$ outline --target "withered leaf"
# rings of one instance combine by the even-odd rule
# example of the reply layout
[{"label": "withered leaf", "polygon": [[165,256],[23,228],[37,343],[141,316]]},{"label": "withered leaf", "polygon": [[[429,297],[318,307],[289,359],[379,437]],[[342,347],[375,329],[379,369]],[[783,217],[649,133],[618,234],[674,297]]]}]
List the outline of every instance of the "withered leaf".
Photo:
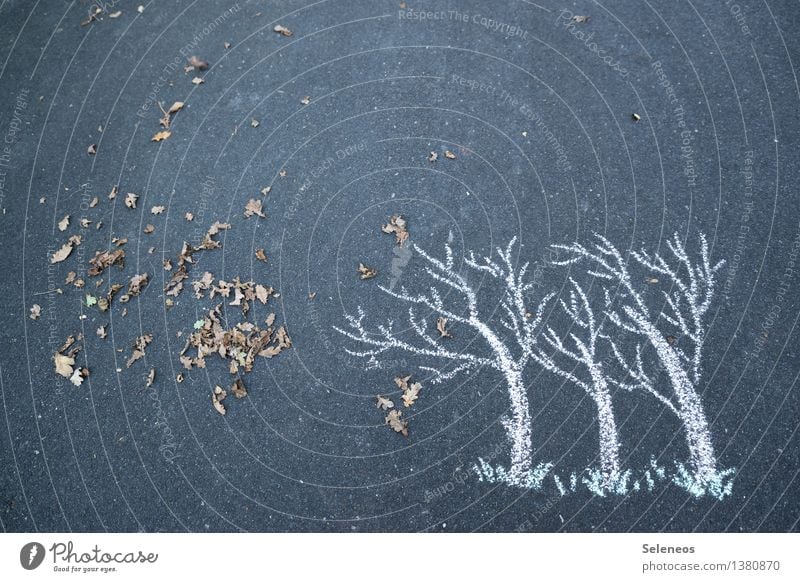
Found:
[{"label": "withered leaf", "polygon": [[433,151],[432,150],[429,154],[428,159],[429,162],[433,162],[437,161],[438,157],[438,156],[437,152]]},{"label": "withered leaf", "polygon": [[449,150],[445,150],[444,154],[447,159],[456,159],[456,155],[451,151]]},{"label": "withered leaf", "polygon": [[380,395],[376,396],[376,407],[383,410],[388,410],[394,408],[394,404],[391,400]]},{"label": "withered leaf", "polygon": [[59,263],[65,260],[71,253],[73,249],[73,246],[71,242],[67,242],[58,250],[52,255],[51,260],[51,264]]},{"label": "withered leaf", "polygon": [[74,358],[57,352],[54,356],[55,369],[56,373],[68,379],[73,373],[73,366],[75,362]]},{"label": "withered leaf", "polygon": [[87,153],[90,155],[95,155],[97,151],[97,147],[96,144],[91,144],[87,149]]},{"label": "withered leaf", "polygon": [[389,234],[394,233],[396,237],[396,242],[399,246],[403,246],[410,236],[407,230],[407,221],[400,215],[394,215],[389,218],[389,222],[382,226],[382,232]]},{"label": "withered leaf", "polygon": [[160,142],[164,140],[169,138],[172,135],[170,131],[165,130],[163,131],[157,132],[151,139],[151,141],[156,142]]},{"label": "withered leaf", "polygon": [[150,334],[146,334],[136,338],[131,356],[126,363],[126,367],[131,367],[133,363],[145,356],[145,350],[152,341],[154,337]]},{"label": "withered leaf", "polygon": [[395,432],[401,433],[404,437],[408,437],[408,422],[402,419],[402,411],[394,409],[389,411],[388,415],[385,418],[385,423],[389,425]]},{"label": "withered leaf", "polygon": [[155,226],[151,224],[148,224],[144,227],[143,232],[146,234],[150,234],[154,232],[155,230]]},{"label": "withered leaf", "polygon": [[365,280],[373,278],[377,275],[377,270],[362,263],[359,262],[358,271],[360,275],[360,279]]},{"label": "withered leaf", "polygon": [[239,399],[243,398],[247,396],[247,391],[243,382],[241,379],[236,379],[231,387],[231,391],[236,398]]},{"label": "withered leaf", "polygon": [[287,37],[292,37],[293,33],[291,30],[284,26],[279,24],[280,25],[277,25],[273,28],[274,32],[275,32]]},{"label": "withered leaf", "polygon": [[408,386],[402,395],[402,399],[404,403],[405,407],[409,407],[416,401],[418,397],[422,387],[420,383],[416,382],[408,385]]},{"label": "withered leaf", "polygon": [[68,227],[70,223],[70,215],[66,215],[62,220],[58,222],[58,228],[61,232],[65,231]]},{"label": "withered leaf", "polygon": [[207,61],[203,60],[198,57],[193,55],[188,60],[188,64],[193,67],[199,70],[205,70],[209,68],[209,64]]},{"label": "withered leaf", "polygon": [[32,320],[36,320],[40,317],[41,313],[41,306],[37,304],[33,304],[30,309],[30,317]]},{"label": "withered leaf", "polygon": [[267,257],[263,248],[262,248],[255,250],[255,256],[258,260],[263,262],[267,262]]},{"label": "withered leaf", "polygon": [[126,207],[130,209],[135,209],[138,201],[139,195],[135,193],[130,192],[126,194],[124,202]]},{"label": "withered leaf", "polygon": [[193,78],[191,82],[196,85],[202,84],[204,83],[204,79],[196,76],[196,77]]},{"label": "withered leaf", "polygon": [[267,216],[262,212],[262,201],[258,199],[250,199],[247,204],[244,212],[244,216],[248,218],[254,215],[257,215],[263,218]]},{"label": "withered leaf", "polygon": [[155,368],[151,368],[151,369],[148,374],[146,382],[146,387],[149,387],[153,385],[155,378],[156,372]]},{"label": "withered leaf", "polygon": [[166,207],[164,206],[153,206],[151,209],[151,214],[155,215],[159,215],[163,213],[166,209]]},{"label": "withered leaf", "polygon": [[439,317],[437,321],[437,330],[439,333],[441,338],[450,338],[453,336],[450,332],[446,327],[448,322],[447,318]]}]

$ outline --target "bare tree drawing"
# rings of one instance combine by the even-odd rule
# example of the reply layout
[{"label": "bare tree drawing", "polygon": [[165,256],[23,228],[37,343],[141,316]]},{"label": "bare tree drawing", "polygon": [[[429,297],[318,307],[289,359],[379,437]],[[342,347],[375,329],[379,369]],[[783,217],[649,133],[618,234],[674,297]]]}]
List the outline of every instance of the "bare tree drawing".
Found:
[{"label": "bare tree drawing", "polygon": [[619,449],[620,445],[609,384],[598,349],[598,341],[604,340],[610,343],[617,354],[616,346],[609,337],[603,334],[602,324],[598,324],[586,293],[574,279],[570,278],[571,289],[568,302],[558,299],[563,311],[578,329],[568,334],[574,347],[567,347],[556,331],[549,325],[541,336],[554,353],[550,354],[540,344],[533,347],[533,359],[546,369],[566,379],[583,389],[592,399],[596,407],[599,432],[601,487],[611,491],[621,476]]},{"label": "bare tree drawing", "polygon": [[[414,243],[413,249],[425,262],[424,271],[434,281],[426,293],[414,294],[402,287],[399,292],[383,286],[381,290],[408,305],[408,321],[413,331],[413,340],[405,339],[395,332],[392,321],[379,325],[373,333],[364,328],[364,311],[359,305],[357,315],[345,315],[350,329],[335,328],[339,333],[365,346],[362,350],[346,350],[350,355],[372,358],[389,350],[396,349],[446,361],[444,368],[419,367],[434,373],[434,383],[445,381],[462,372],[469,372],[486,367],[503,373],[510,403],[510,415],[502,420],[511,446],[508,482],[525,486],[531,475],[531,420],[528,400],[523,379],[523,370],[533,355],[531,349],[535,329],[541,321],[545,304],[549,296],[542,300],[533,314],[526,307],[526,294],[534,288],[526,278],[528,263],[516,268],[511,257],[516,237],[505,249],[498,251],[500,262],[485,256],[480,262],[472,253],[464,262],[471,270],[488,274],[503,284],[503,295],[500,304],[505,316],[499,322],[510,334],[498,329],[480,312],[475,290],[463,275],[456,271],[452,249],[449,243],[445,245],[445,259],[440,260],[431,256]],[[415,311],[417,306],[429,309],[438,316],[471,328],[484,340],[488,348],[489,357],[452,351],[431,335],[425,322],[419,320]],[[452,290],[462,305],[455,307],[445,305],[439,288]]]},{"label": "bare tree drawing", "polygon": [[[651,274],[665,277],[673,288],[669,291],[662,291],[665,307],[660,313],[652,313],[640,292],[634,287],[626,261],[618,250],[603,236],[595,234],[597,241],[590,250],[578,243],[553,247],[571,254],[568,258],[553,263],[568,266],[582,261],[590,264],[588,274],[604,282],[606,287],[605,316],[618,328],[640,337],[651,346],[669,377],[671,391],[667,392],[657,389],[643,371],[640,345],[636,346],[635,366],[629,366],[620,351],[613,345],[613,354],[631,382],[617,382],[622,387],[628,389],[643,389],[663,403],[682,421],[690,456],[693,477],[698,484],[708,484],[718,477],[716,457],[707,420],[698,390],[701,378],[702,353],[705,341],[705,316],[713,300],[716,272],[723,266],[723,261],[711,265],[706,237],[700,234],[700,258],[695,264],[691,261],[684,244],[676,234],[667,244],[670,255],[650,254],[644,250],[631,253],[634,263]],[[670,338],[662,328],[666,325],[675,329],[680,341]],[[611,291],[617,292],[612,302]],[[689,346],[686,351],[678,343]]]}]

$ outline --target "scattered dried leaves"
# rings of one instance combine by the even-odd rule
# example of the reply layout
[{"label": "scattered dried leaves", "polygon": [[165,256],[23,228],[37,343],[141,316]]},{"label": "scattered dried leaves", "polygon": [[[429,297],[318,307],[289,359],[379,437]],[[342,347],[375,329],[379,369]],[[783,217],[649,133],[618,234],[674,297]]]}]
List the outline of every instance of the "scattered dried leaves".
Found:
[{"label": "scattered dried leaves", "polygon": [[125,252],[122,248],[111,251],[96,251],[95,256],[88,261],[91,267],[87,272],[88,275],[93,277],[98,276],[107,268],[117,263],[121,268],[124,264]]},{"label": "scattered dried leaves", "polygon": [[[228,361],[231,374],[251,372],[256,356],[270,358],[276,356],[283,350],[291,347],[292,343],[284,327],[273,328],[274,313],[267,320],[267,328],[263,329],[250,322],[241,322],[227,329],[223,324],[220,305],[209,311],[205,317],[197,322],[196,331],[191,334],[181,354],[181,363],[188,369],[194,367],[205,368],[207,356],[216,355]],[[192,357],[185,355],[191,346],[196,349],[196,354]]]}]

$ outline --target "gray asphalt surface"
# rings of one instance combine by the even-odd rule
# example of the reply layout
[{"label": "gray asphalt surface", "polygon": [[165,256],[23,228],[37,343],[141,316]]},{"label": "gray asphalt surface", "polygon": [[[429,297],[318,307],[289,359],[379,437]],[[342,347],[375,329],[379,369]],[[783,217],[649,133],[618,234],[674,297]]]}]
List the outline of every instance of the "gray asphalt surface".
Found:
[{"label": "gray asphalt surface", "polygon": [[[8,531],[797,531],[800,518],[798,346],[800,218],[798,191],[800,11],[794,2],[478,2],[321,1],[157,2],[108,2],[92,23],[80,26],[92,9],[88,2],[2,1],[0,5],[0,314],[0,527]],[[372,368],[343,350],[354,346],[331,328],[362,305],[370,322],[405,321],[405,307],[380,292],[376,284],[425,286],[420,255],[402,252],[380,228],[395,213],[408,218],[411,241],[439,256],[450,232],[459,262],[468,248],[484,255],[518,236],[518,258],[539,265],[536,293],[565,291],[567,271],[546,267],[548,246],[604,234],[620,248],[662,249],[674,231],[691,243],[704,231],[716,260],[726,260],[709,318],[702,396],[721,468],[736,468],[731,497],[696,499],[674,485],[601,499],[584,490],[562,496],[552,484],[534,492],[479,480],[471,469],[479,457],[507,465],[508,446],[500,420],[510,406],[501,377],[489,369],[436,386],[416,366],[429,363],[412,354],[393,351]],[[212,387],[232,382],[225,362],[210,359],[206,369],[183,370],[178,356],[193,325],[217,301],[195,298],[189,283],[202,272],[272,285],[281,295],[252,309],[259,322],[273,309],[289,331],[294,346],[243,376],[250,394],[219,415],[210,404]],[[597,442],[592,403],[575,387],[533,366],[526,372],[533,423],[534,458],[570,472],[596,463]],[[642,394],[619,394],[615,399],[626,467],[645,468],[652,456],[664,465],[687,458],[680,425]],[[218,236],[224,247],[200,254],[181,295],[166,308],[164,259],[175,261],[184,240],[195,244],[217,219],[233,226]],[[407,412],[408,440],[386,427],[375,394],[399,395],[392,378],[409,372],[424,383],[420,398]],[[78,364],[92,372],[80,388],[54,373],[52,355],[69,334],[84,333]],[[152,280],[141,295],[102,313],[83,298],[146,271]],[[88,259],[127,237],[125,268],[110,268],[99,291],[86,273]],[[153,142],[161,111],[177,100],[184,102],[165,141]],[[67,260],[51,265],[49,257],[75,233],[83,239]],[[453,345],[483,355],[476,339],[455,325]],[[134,339],[154,335],[143,359],[126,368]],[[263,199],[266,218],[242,216],[250,198]],[[500,316],[490,283],[480,284],[496,323]],[[376,279],[361,281],[356,270],[359,261],[377,269]],[[210,63],[207,71],[183,70],[192,54]],[[63,283],[70,270],[87,279],[84,290]],[[127,192],[140,194],[136,210],[122,204]],[[241,320],[236,307],[224,307],[232,323]],[[57,224],[68,213],[72,224],[62,233]],[[156,369],[155,385],[145,388],[148,370]],[[290,28],[292,37],[273,32],[277,24]],[[107,324],[107,339],[94,331]]]}]

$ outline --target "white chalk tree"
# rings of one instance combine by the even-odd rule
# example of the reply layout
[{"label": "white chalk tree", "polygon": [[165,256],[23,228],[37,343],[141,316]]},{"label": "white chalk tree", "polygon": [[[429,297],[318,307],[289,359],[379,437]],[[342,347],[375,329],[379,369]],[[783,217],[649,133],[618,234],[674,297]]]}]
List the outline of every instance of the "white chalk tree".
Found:
[{"label": "white chalk tree", "polygon": [[[527,296],[535,287],[527,278],[528,262],[517,268],[511,255],[517,238],[513,238],[504,250],[498,251],[499,262],[485,256],[479,260],[472,254],[463,261],[471,271],[487,274],[501,283],[503,290],[499,305],[504,315],[495,324],[480,312],[475,289],[465,276],[457,271],[450,243],[445,245],[445,258],[441,260],[433,257],[414,243],[413,249],[424,262],[424,271],[433,282],[426,292],[415,294],[402,287],[397,291],[379,285],[383,292],[408,305],[408,321],[412,332],[405,334],[397,333],[391,320],[370,332],[364,326],[365,311],[359,306],[356,315],[345,315],[349,329],[334,327],[341,334],[362,345],[364,349],[346,350],[350,355],[372,358],[390,350],[399,350],[444,361],[442,367],[419,366],[433,374],[433,384],[453,378],[458,374],[484,368],[495,369],[504,376],[511,412],[502,420],[511,446],[508,479],[510,483],[523,486],[529,481],[531,469],[531,416],[522,372],[533,355],[531,348],[535,330],[541,321],[547,297],[532,312],[528,310]],[[431,325],[419,319],[414,307],[422,307],[447,320],[468,327],[484,340],[487,349],[485,355],[459,352],[449,349],[442,338],[434,338],[430,333]],[[453,304],[446,305],[440,289],[446,289],[454,295]]]},{"label": "white chalk tree", "polygon": [[627,389],[642,388],[668,407],[682,422],[689,451],[693,478],[699,486],[711,483],[718,477],[717,462],[707,419],[699,392],[702,370],[702,358],[705,341],[705,318],[714,296],[715,278],[724,261],[711,264],[707,240],[700,234],[700,253],[697,261],[691,260],[684,244],[676,233],[667,243],[669,254],[651,254],[644,250],[631,253],[632,264],[647,273],[651,280],[663,278],[670,288],[662,291],[663,307],[657,312],[650,308],[631,277],[628,262],[609,240],[599,234],[595,235],[597,241],[589,249],[578,243],[552,246],[568,254],[566,259],[553,261],[557,265],[589,264],[588,274],[603,282],[605,289],[605,316],[619,329],[639,337],[652,348],[669,379],[669,391],[657,388],[643,370],[640,344],[636,346],[635,366],[629,366],[619,349],[613,346],[614,356],[632,382],[619,382],[620,386]]},{"label": "white chalk tree", "polygon": [[570,277],[569,302],[559,299],[562,310],[575,331],[569,331],[569,345],[565,345],[559,333],[548,324],[539,342],[532,346],[532,358],[544,368],[564,378],[584,390],[595,404],[598,423],[601,487],[611,491],[621,476],[620,455],[620,444],[610,389],[610,380],[607,376],[599,344],[604,341],[610,344],[615,353],[620,352],[609,336],[603,333],[602,322],[598,322],[586,293],[579,283]]}]

